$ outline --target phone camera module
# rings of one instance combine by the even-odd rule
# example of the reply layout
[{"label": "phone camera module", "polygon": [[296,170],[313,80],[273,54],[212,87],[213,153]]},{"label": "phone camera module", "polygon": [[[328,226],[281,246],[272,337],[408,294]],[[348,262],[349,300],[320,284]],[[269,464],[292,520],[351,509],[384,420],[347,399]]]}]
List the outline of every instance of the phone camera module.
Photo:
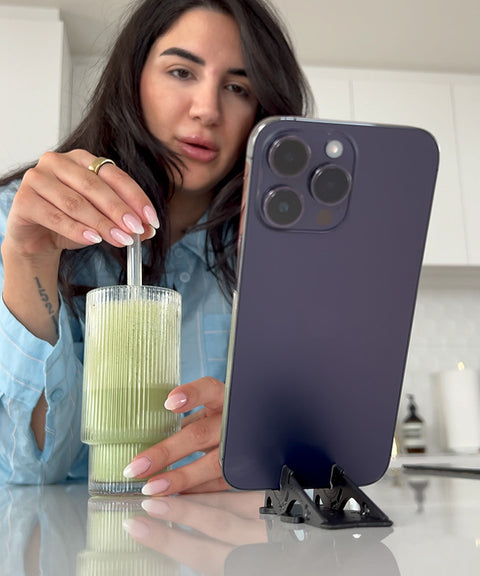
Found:
[{"label": "phone camera module", "polygon": [[296,223],[301,217],[303,210],[303,204],[302,199],[295,191],[290,188],[284,187],[280,187],[272,190],[266,195],[263,206],[264,213],[268,221],[275,226],[280,227],[287,227]]},{"label": "phone camera module", "polygon": [[318,168],[314,173],[311,182],[311,190],[314,197],[319,201],[325,204],[332,205],[338,204],[347,196],[350,191],[352,182],[351,175],[342,167],[332,165],[328,165]]},{"label": "phone camera module", "polygon": [[294,176],[302,172],[305,168],[310,158],[311,153],[308,145],[299,139],[293,136],[286,136],[276,140],[272,145],[269,151],[269,161],[270,165],[277,174],[285,176]]}]

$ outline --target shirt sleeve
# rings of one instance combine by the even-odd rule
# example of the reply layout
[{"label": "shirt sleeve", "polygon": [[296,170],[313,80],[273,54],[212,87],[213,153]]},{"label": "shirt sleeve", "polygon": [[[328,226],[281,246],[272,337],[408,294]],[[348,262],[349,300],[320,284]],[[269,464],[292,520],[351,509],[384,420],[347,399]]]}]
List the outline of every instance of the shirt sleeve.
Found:
[{"label": "shirt sleeve", "polygon": [[[61,304],[59,322],[60,336],[55,346],[37,338],[27,331],[8,310],[2,300],[0,304],[0,483],[41,484],[61,481],[67,478],[72,467],[77,469],[79,463],[84,460],[86,473],[86,448],[80,440],[82,366],[76,355],[69,318],[66,312],[66,305]],[[32,411],[44,390],[48,405],[44,451],[39,450],[30,425]]]},{"label": "shirt sleeve", "polygon": [[[60,299],[59,338],[55,346],[34,336],[12,315],[2,298],[0,302],[0,483],[33,484],[51,483],[65,480],[72,470],[77,477],[87,473],[87,447],[82,444],[80,438],[82,375],[82,366],[79,356],[83,352],[81,329],[76,330],[73,316],[67,312],[67,306]],[[32,411],[44,390],[47,399],[46,432],[44,450],[40,452],[30,426]],[[0,190],[0,244],[4,238],[7,218],[16,187]],[[0,293],[3,292],[4,268],[0,261]]]}]

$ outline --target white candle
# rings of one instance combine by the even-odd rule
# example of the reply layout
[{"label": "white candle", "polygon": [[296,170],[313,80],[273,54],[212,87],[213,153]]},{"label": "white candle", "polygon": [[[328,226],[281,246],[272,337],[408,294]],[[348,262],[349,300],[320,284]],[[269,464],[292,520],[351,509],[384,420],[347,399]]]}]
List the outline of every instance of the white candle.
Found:
[{"label": "white candle", "polygon": [[456,369],[437,373],[436,384],[439,403],[440,417],[444,426],[446,449],[453,452],[462,453],[478,453],[480,446],[480,387],[478,375],[475,371],[467,369],[460,361]]}]

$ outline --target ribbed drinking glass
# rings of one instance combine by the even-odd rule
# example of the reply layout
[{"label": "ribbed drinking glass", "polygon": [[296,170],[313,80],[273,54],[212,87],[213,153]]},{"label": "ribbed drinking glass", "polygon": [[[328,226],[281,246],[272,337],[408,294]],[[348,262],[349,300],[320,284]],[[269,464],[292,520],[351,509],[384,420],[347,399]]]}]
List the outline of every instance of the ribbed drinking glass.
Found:
[{"label": "ribbed drinking glass", "polygon": [[87,293],[84,363],[82,422],[82,441],[89,444],[89,494],[139,493],[145,482],[123,477],[123,470],[135,455],[179,430],[179,416],[164,408],[163,404],[170,391],[180,383],[181,295],[175,291],[161,287],[125,285],[97,288]]}]

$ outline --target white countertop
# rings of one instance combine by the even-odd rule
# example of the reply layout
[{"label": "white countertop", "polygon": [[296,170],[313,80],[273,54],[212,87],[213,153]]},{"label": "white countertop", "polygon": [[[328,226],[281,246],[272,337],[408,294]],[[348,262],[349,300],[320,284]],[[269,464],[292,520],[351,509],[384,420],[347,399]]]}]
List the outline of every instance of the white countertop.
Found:
[{"label": "white countertop", "polygon": [[[36,487],[0,487],[0,576],[108,575],[151,576],[161,575],[254,576],[352,575],[413,576],[458,574],[463,576],[480,574],[480,480],[405,473],[400,466],[405,462],[452,463],[452,458],[428,457],[398,458],[381,481],[362,490],[394,521],[392,528],[373,528],[330,530],[304,525],[287,525],[277,517],[270,518],[260,517],[258,511],[264,500],[263,493],[224,493],[152,499],[159,510],[148,513],[141,506],[143,498],[103,499],[89,498],[85,483]],[[480,468],[480,456],[455,459],[454,464]],[[137,540],[126,531],[124,520],[135,518]]]}]

